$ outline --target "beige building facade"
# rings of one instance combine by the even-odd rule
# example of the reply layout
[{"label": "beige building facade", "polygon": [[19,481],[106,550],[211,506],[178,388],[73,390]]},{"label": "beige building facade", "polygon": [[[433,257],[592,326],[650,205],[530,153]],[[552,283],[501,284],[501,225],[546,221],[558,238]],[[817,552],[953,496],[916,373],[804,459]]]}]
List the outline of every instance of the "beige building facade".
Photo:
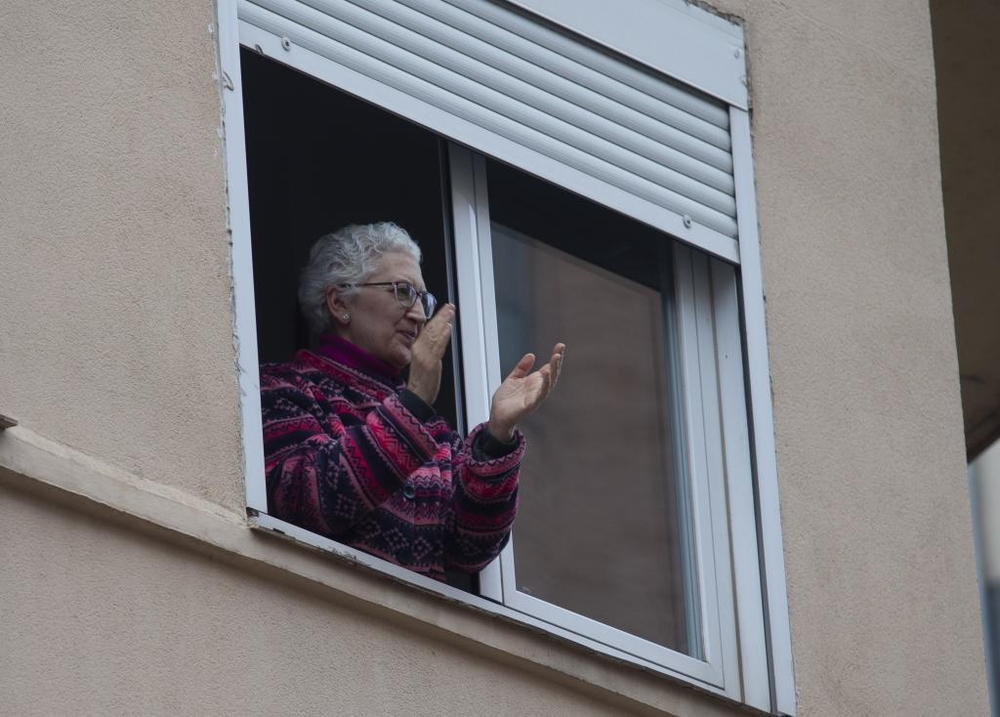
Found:
[{"label": "beige building facade", "polygon": [[[0,713],[14,715],[333,714],[356,715],[742,715],[760,710],[672,675],[614,657],[463,601],[252,528],[247,517],[245,410],[257,397],[244,395],[238,368],[242,336],[235,312],[234,229],[239,222],[226,129],[225,97],[233,82],[224,65],[235,4],[182,2],[150,5],[13,1],[4,4],[0,99],[0,412],[17,424],[0,432],[2,656],[0,660]],[[761,270],[763,282],[785,593],[789,631],[794,700],[779,709],[806,717],[853,715],[985,715],[989,706],[971,521],[941,175],[931,12],[923,3],[717,2],[704,11],[737,23],[745,34]]]}]

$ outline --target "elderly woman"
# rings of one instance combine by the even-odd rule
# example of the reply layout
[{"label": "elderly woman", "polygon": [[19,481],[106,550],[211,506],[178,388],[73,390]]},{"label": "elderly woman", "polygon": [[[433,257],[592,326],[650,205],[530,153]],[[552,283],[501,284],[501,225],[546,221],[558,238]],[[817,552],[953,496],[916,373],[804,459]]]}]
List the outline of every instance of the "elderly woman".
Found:
[{"label": "elderly woman", "polygon": [[[516,510],[519,467],[525,442],[517,427],[518,421],[538,408],[557,381],[565,347],[557,343],[549,361],[534,373],[534,355],[525,355],[494,394],[489,419],[463,439],[432,408],[440,387],[443,355],[449,342],[456,308],[448,303],[435,314],[436,299],[426,289],[420,269],[421,251],[404,230],[390,222],[364,226],[352,225],[318,239],[300,278],[299,300],[308,321],[321,338],[318,351],[300,351],[290,363],[261,366],[261,391],[269,510],[272,515],[433,578],[444,581],[446,567],[472,574],[495,558],[507,541]],[[407,381],[400,377],[409,365]]]}]

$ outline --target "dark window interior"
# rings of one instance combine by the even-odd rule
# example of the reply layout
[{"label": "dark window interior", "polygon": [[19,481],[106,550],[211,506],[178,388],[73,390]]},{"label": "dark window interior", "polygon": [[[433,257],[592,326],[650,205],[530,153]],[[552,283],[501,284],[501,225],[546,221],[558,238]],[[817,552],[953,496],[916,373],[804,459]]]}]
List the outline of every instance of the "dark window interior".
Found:
[{"label": "dark window interior", "polygon": [[491,221],[517,228],[532,236],[544,236],[548,244],[651,288],[660,289],[663,278],[659,262],[669,260],[671,238],[639,222],[501,162],[488,158],[487,164]]}]

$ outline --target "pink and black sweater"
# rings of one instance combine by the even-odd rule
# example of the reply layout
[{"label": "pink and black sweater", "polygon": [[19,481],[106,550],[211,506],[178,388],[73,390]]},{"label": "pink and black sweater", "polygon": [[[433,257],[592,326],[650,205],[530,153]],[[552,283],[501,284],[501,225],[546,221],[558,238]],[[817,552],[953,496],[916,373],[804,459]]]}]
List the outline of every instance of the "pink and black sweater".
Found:
[{"label": "pink and black sweater", "polygon": [[516,513],[518,476],[525,443],[520,433],[509,447],[493,439],[481,424],[464,440],[421,399],[408,391],[387,366],[344,340],[326,337],[319,354],[303,350],[288,364],[266,364],[261,367],[261,392],[268,505],[271,515],[430,577],[444,581],[446,568],[475,573],[495,558],[506,543]]}]

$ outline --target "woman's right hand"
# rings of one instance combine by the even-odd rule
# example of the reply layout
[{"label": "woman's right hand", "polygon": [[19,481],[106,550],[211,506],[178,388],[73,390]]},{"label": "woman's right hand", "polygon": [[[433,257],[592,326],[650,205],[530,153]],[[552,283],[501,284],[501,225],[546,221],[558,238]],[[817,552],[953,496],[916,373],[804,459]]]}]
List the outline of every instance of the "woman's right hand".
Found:
[{"label": "woman's right hand", "polygon": [[455,314],[455,306],[449,303],[443,306],[427,323],[421,331],[411,348],[411,358],[407,388],[431,406],[436,399],[440,388],[442,372],[442,359],[450,341],[452,325]]}]

